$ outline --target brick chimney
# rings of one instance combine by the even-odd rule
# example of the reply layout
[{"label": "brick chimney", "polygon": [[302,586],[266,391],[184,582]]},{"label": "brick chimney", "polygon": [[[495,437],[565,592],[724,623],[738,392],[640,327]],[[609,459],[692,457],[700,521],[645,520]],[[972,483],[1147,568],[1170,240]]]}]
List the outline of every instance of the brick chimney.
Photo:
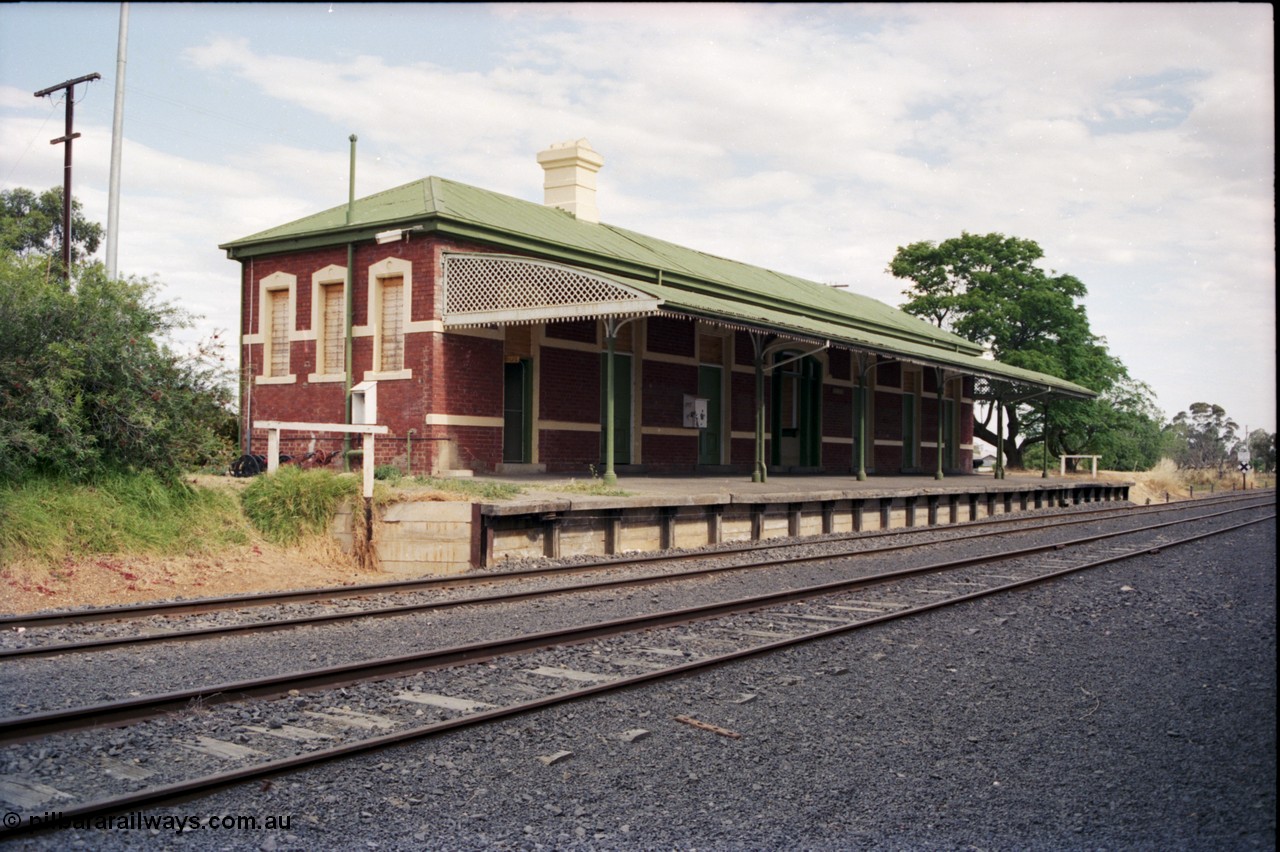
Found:
[{"label": "brick chimney", "polygon": [[596,203],[596,174],[604,163],[603,158],[593,150],[586,138],[575,141],[552,144],[549,148],[538,153],[537,160],[544,170],[544,204],[568,211],[581,221],[599,223],[599,213]]}]

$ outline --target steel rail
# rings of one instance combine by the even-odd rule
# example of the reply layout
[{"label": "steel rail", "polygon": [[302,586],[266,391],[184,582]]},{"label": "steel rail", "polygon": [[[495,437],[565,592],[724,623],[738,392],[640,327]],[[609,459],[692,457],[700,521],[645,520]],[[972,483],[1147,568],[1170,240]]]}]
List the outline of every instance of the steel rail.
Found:
[{"label": "steel rail", "polygon": [[1152,546],[1148,546],[966,594],[735,651],[516,704],[470,714],[390,734],[380,735],[340,746],[165,785],[61,809],[57,821],[34,823],[30,820],[0,827],[0,839],[57,830],[61,825],[134,809],[190,800],[247,781],[271,778],[301,769],[428,738],[451,731],[528,713],[539,709],[680,676],[815,641],[1038,584],[1086,570],[1150,554],[1228,533],[1272,518],[1250,520]]},{"label": "steel rail", "polygon": [[[570,573],[582,573],[622,566],[681,561],[792,547],[813,543],[815,536],[801,543],[790,540],[782,543],[758,542],[676,554],[666,552],[510,571],[490,571],[462,576],[419,578],[377,583],[243,594],[215,597],[131,604],[83,609],[0,615],[0,629],[34,628],[105,621],[118,621],[160,616],[215,612],[220,610],[329,600],[421,590],[447,589]],[[954,528],[972,528],[1002,524],[1046,526],[1035,522],[1054,518],[1050,515],[1034,515],[1026,518],[1002,515],[951,524],[822,535],[820,539],[824,543],[933,532]],[[1118,506],[1072,512],[1071,517],[1084,522],[1083,516],[1156,513],[1194,508],[1190,500],[1151,506]],[[1250,499],[1233,495],[1197,499],[1194,504],[1220,503]]]},{"label": "steel rail", "polygon": [[[564,585],[553,588],[499,593],[444,601],[431,601],[370,609],[317,614],[284,619],[226,625],[42,645],[37,644],[16,648],[0,649],[0,659],[30,659],[172,641],[191,641],[215,637],[291,629],[302,626],[315,626],[355,620],[400,616],[472,605],[489,605],[630,586],[679,581],[723,573],[772,567],[778,564],[776,558],[729,565],[712,566],[664,574],[653,574]],[[1086,523],[1099,523],[1099,518],[1055,519],[1027,530],[981,531],[962,530],[953,536],[938,541],[901,543],[851,551],[829,551],[819,555],[786,558],[787,565],[879,555],[917,547],[937,546],[1012,533],[1049,530]],[[1207,518],[1267,507],[1268,503],[1226,509],[1201,518]],[[616,569],[633,567],[630,561],[616,561],[608,566]],[[771,549],[811,546],[812,541],[798,544],[774,545]],[[718,558],[718,553],[701,554],[701,558]],[[647,558],[637,562],[641,565],[654,561]]]},{"label": "steel rail", "polygon": [[285,695],[294,690],[305,692],[336,688],[363,681],[375,681],[525,651],[577,643],[601,636],[671,625],[732,613],[747,611],[923,574],[1014,559],[1159,529],[1182,521],[1172,521],[1132,530],[1117,531],[994,554],[986,554],[762,594],[681,609],[651,613],[415,653],[144,696],[99,704],[0,718],[0,745],[29,741],[51,733],[75,731],[98,726],[118,726],[184,710],[194,704],[210,706],[250,699],[264,700]]}]

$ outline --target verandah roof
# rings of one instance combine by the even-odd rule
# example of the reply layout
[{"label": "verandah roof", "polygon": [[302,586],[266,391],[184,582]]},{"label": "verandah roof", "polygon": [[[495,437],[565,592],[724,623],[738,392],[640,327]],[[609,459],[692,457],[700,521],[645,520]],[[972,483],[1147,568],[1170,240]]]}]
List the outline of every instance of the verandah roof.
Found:
[{"label": "verandah roof", "polygon": [[656,300],[640,305],[582,304],[576,316],[599,316],[669,312],[887,356],[916,363],[950,368],[981,377],[1044,389],[1049,395],[1088,398],[1097,395],[1086,388],[1048,375],[1012,367],[982,357],[982,347],[871,298],[793,276],[712,255],[606,224],[583,222],[561,210],[436,177],[430,177],[355,201],[350,212],[345,204],[220,246],[233,260],[370,239],[382,231],[404,227],[469,240],[553,262],[611,281]]}]

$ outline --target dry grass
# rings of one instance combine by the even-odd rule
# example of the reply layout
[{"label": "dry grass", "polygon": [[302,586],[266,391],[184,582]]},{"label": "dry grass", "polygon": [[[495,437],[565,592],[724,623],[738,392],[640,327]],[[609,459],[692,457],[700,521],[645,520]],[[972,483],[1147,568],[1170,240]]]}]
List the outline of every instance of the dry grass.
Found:
[{"label": "dry grass", "polygon": [[[1212,472],[1178,470],[1171,460],[1165,459],[1149,471],[1129,472],[1099,471],[1098,478],[1110,481],[1129,481],[1135,484],[1130,490],[1130,502],[1141,505],[1199,497],[1243,488],[1241,475],[1218,477]],[[1275,488],[1275,474],[1249,473],[1247,486],[1251,488]]]}]

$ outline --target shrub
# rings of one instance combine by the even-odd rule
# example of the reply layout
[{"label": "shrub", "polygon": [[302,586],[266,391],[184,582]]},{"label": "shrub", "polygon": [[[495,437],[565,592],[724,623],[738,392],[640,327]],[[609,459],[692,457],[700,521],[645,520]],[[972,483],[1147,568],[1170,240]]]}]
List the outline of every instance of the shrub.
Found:
[{"label": "shrub", "polygon": [[38,258],[22,258],[0,249],[0,361],[5,367],[0,382],[0,483],[39,475],[89,483],[118,471],[151,471],[175,483],[183,472],[230,459],[226,431],[231,421],[229,383],[216,351],[188,357],[173,353],[162,341],[168,333],[190,322],[179,310],[155,300],[156,285],[147,281],[110,279],[100,263],[80,266],[73,286],[48,276]]},{"label": "shrub", "polygon": [[281,545],[294,544],[306,536],[322,534],[326,531],[337,507],[343,500],[360,496],[360,481],[358,477],[321,470],[305,470],[283,466],[274,474],[257,477],[242,493],[241,498],[244,511],[251,524],[268,540]]}]

